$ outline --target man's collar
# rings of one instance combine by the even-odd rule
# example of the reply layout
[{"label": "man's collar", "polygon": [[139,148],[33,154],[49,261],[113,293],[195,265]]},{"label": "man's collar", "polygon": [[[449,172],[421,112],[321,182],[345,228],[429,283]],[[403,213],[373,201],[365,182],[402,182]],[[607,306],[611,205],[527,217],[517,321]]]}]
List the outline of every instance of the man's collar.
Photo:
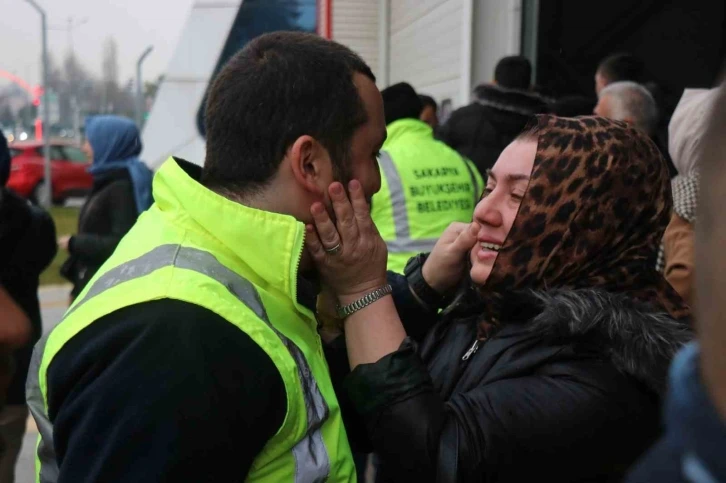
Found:
[{"label": "man's collar", "polygon": [[298,269],[304,248],[304,224],[289,215],[255,209],[228,199],[199,184],[202,168],[177,158],[164,162],[154,178],[154,197],[158,208],[174,219],[181,229],[188,229],[202,234],[208,239],[207,243],[230,269],[253,276],[252,283],[260,283],[275,291],[281,292],[300,308],[308,309],[315,306],[307,289],[300,289]]},{"label": "man's collar", "polygon": [[[311,274],[298,274],[297,283],[298,290],[297,297],[297,302],[313,312],[316,310],[317,297],[320,291],[320,285],[315,277]],[[197,181],[201,181],[202,167],[177,157],[173,157],[181,169],[191,178]]]}]

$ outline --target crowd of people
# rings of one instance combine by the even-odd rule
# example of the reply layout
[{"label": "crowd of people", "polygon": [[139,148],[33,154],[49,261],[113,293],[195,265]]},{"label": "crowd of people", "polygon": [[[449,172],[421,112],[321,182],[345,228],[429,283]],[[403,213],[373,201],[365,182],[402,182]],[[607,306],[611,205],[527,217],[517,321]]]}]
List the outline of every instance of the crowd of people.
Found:
[{"label": "crowd of people", "polygon": [[[140,134],[133,122],[109,115],[88,119],[85,137],[95,185],[80,214],[78,233],[56,241],[70,255],[61,272],[73,285],[68,312],[57,328],[41,337],[37,278],[56,253],[54,225],[45,211],[0,190],[0,242],[8,261],[0,269],[0,299],[5,323],[0,329],[0,389],[6,397],[0,417],[0,483],[10,481],[29,407],[38,428],[36,473],[41,482],[158,481],[362,481],[372,469],[377,482],[398,481],[721,481],[726,475],[721,453],[726,447],[726,336],[719,290],[726,283],[719,243],[726,227],[716,212],[722,187],[726,94],[723,87],[687,90],[667,121],[655,87],[645,82],[643,63],[626,53],[604,59],[595,73],[594,97],[545,98],[532,88],[532,65],[521,55],[501,59],[490,82],[475,87],[472,101],[440,123],[436,101],[403,81],[379,91],[372,69],[348,47],[306,33],[276,32],[253,39],[224,66],[209,88],[205,113],[206,159],[169,158],[154,175],[142,164]],[[0,182],[11,168],[6,146],[0,145]]]}]

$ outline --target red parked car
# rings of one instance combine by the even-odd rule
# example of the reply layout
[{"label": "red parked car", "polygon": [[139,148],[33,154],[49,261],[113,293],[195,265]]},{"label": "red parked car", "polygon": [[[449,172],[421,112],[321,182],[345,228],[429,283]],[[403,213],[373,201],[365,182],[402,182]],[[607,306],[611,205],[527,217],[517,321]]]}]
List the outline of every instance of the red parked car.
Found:
[{"label": "red parked car", "polygon": [[[53,203],[62,204],[68,197],[85,196],[91,190],[93,183],[92,176],[86,171],[91,163],[81,149],[76,146],[65,143],[51,142],[50,149]],[[20,195],[36,203],[43,204],[44,192],[44,167],[43,144],[41,140],[30,142],[19,142],[11,144],[10,151],[12,159],[10,177],[6,185]]]}]

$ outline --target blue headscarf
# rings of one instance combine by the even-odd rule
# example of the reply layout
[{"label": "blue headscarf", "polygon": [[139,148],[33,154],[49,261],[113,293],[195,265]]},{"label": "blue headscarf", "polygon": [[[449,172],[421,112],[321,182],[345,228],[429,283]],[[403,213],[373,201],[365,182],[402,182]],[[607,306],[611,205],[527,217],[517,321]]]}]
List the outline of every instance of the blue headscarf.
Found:
[{"label": "blue headscarf", "polygon": [[153,173],[138,157],[142,149],[142,145],[138,128],[133,121],[119,116],[104,115],[89,117],[86,122],[86,136],[93,150],[93,164],[88,170],[96,180],[101,180],[112,172],[122,169],[127,169],[133,185],[135,202],[139,214],[149,208],[153,202],[152,191],[152,185]]}]

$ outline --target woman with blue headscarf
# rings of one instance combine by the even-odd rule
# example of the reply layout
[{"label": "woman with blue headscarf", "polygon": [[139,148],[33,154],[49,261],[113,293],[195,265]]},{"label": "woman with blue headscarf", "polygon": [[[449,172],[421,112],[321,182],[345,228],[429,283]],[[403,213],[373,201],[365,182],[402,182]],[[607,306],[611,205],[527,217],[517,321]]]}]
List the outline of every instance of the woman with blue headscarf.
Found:
[{"label": "woman with blue headscarf", "polygon": [[86,141],[84,149],[93,162],[89,170],[94,179],[93,188],[80,213],[77,235],[60,239],[58,244],[69,252],[70,256],[60,272],[73,283],[72,298],[76,297],[99,268],[111,255],[121,239],[135,223],[138,216],[152,204],[151,185],[153,174],[138,157],[142,149],[139,131],[133,121],[117,116],[94,116],[86,121]]}]

